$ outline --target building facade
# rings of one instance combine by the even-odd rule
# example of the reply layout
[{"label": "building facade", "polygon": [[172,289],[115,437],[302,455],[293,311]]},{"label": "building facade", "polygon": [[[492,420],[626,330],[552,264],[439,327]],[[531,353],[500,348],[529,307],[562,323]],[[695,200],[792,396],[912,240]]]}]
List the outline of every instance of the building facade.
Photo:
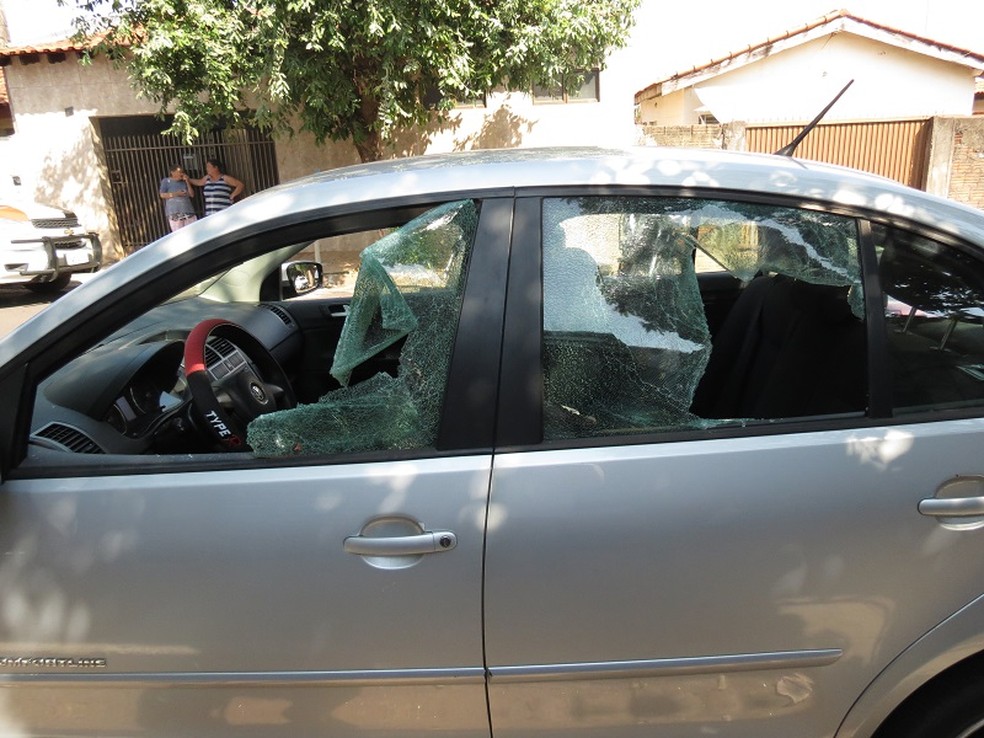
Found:
[{"label": "building facade", "polygon": [[974,112],[976,83],[984,70],[984,55],[924,38],[862,18],[841,10],[778,36],[767,38],[706,63],[650,83],[634,95],[641,124],[670,126],[706,123],[764,123],[809,121],[848,84],[852,85],[825,117],[825,121],[880,120],[970,115]]}]

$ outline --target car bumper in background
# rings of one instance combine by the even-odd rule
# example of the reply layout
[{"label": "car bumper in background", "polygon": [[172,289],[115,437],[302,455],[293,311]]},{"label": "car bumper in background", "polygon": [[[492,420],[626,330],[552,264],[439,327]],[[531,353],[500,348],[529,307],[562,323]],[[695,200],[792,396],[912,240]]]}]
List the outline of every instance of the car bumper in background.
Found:
[{"label": "car bumper in background", "polygon": [[0,283],[15,283],[40,277],[42,281],[52,280],[65,273],[90,272],[97,270],[102,265],[102,248],[97,234],[91,232],[77,235],[52,237],[46,236],[27,239],[11,239],[0,254]]}]

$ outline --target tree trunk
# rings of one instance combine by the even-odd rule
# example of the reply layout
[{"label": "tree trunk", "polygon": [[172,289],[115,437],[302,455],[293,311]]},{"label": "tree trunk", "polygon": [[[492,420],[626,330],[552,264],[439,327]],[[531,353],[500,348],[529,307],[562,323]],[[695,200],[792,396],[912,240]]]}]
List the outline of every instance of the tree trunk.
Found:
[{"label": "tree trunk", "polygon": [[359,105],[359,120],[355,127],[353,139],[361,160],[364,163],[378,160],[382,158],[382,142],[377,128],[380,106],[378,100],[373,93],[371,83],[365,81],[359,71],[360,67],[357,64],[354,79],[355,87],[360,100]]},{"label": "tree trunk", "polygon": [[363,136],[356,137],[354,142],[358,152],[361,161],[365,163],[378,160],[382,158],[382,143],[379,134],[375,130],[367,129]]}]

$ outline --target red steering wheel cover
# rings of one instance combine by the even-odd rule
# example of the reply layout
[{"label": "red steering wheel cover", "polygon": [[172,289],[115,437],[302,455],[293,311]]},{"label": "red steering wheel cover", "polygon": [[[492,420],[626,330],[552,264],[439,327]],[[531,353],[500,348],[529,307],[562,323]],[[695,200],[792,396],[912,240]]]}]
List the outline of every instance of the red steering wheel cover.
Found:
[{"label": "red steering wheel cover", "polygon": [[222,319],[211,319],[200,322],[191,332],[185,342],[184,355],[185,375],[190,376],[193,372],[206,371],[205,350],[205,345],[208,337],[214,328],[222,324],[235,325],[230,322]]},{"label": "red steering wheel cover", "polygon": [[215,329],[227,325],[232,331],[246,333],[238,325],[223,319],[210,319],[200,322],[191,332],[185,342],[184,357],[185,373],[195,406],[201,414],[206,425],[214,438],[227,449],[239,449],[246,443],[241,432],[219,403],[212,388],[205,358],[205,345],[208,338]]}]

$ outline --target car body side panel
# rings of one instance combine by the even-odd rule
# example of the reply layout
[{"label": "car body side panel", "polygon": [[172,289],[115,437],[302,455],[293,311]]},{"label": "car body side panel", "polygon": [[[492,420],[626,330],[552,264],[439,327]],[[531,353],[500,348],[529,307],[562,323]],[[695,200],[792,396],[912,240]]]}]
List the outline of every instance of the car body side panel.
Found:
[{"label": "car body side panel", "polygon": [[919,637],[981,594],[982,585],[967,561],[984,559],[984,530],[950,530],[918,512],[917,504],[953,475],[982,472],[967,463],[976,457],[984,421],[968,420],[932,424],[632,446],[519,453],[497,456],[490,505],[486,571],[486,640],[493,730],[496,736],[520,736],[551,729],[568,736],[735,736],[819,738],[832,735],[859,694],[886,666]]},{"label": "car body side panel", "polygon": [[837,738],[868,738],[898,705],[925,683],[959,661],[984,651],[984,595],[929,632],[892,662],[865,691],[851,710],[837,734]]},{"label": "car body side panel", "polygon": [[[262,728],[263,735],[361,735],[410,727],[410,735],[442,727],[463,735],[488,735],[482,660],[481,613],[481,560],[489,456],[260,470],[9,481],[0,502],[0,727],[24,736],[64,733],[100,735],[167,734],[225,735],[237,729]],[[344,551],[344,539],[358,535],[413,534],[416,529],[453,531],[458,543],[450,550],[404,559],[372,559]]]}]

